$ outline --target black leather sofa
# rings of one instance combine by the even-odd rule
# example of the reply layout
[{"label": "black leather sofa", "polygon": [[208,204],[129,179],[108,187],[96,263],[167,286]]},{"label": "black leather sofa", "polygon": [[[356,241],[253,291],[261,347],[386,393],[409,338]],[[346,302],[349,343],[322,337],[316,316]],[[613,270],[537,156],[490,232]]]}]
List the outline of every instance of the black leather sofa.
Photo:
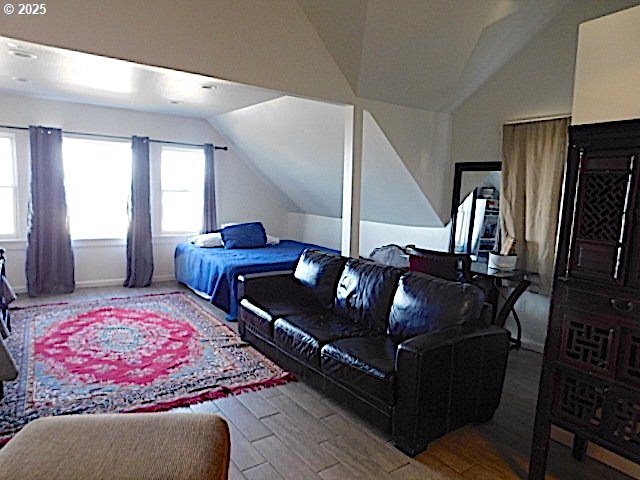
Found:
[{"label": "black leather sofa", "polygon": [[412,456],[426,449],[428,442],[468,423],[488,421],[500,402],[509,348],[509,333],[504,329],[488,324],[491,313],[485,312],[484,292],[473,286],[387,266],[366,260],[352,259],[308,249],[301,256],[293,273],[240,279],[243,296],[240,309],[239,330],[241,336],[279,364],[295,373],[302,379],[356,410],[359,414],[391,434],[395,447]]}]

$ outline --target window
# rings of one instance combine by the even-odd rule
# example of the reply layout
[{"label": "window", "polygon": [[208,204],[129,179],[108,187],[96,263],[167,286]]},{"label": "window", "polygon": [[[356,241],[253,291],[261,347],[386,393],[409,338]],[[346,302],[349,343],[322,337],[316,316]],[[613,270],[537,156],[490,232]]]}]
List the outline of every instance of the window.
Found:
[{"label": "window", "polygon": [[62,145],[66,195],[71,235],[72,239],[99,239],[126,238],[128,226],[128,203],[131,187],[132,152],[130,143],[123,141],[84,139],[64,136]]},{"label": "window", "polygon": [[190,149],[171,147],[162,147],[161,154],[161,177],[162,233],[192,233],[199,232],[202,226],[204,187],[204,152],[200,149]]},{"label": "window", "polygon": [[0,232],[0,236],[12,237],[16,235],[16,191],[15,158],[14,137],[7,135],[0,135]]}]

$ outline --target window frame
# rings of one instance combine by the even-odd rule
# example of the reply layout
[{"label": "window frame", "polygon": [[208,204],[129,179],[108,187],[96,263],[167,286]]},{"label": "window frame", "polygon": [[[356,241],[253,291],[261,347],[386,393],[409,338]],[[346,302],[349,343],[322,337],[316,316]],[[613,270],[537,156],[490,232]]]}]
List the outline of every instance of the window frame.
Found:
[{"label": "window frame", "polygon": [[[126,229],[121,236],[105,236],[105,235],[89,237],[74,237],[70,227],[71,240],[74,246],[97,245],[126,244],[127,232]],[[63,132],[62,139],[62,160],[64,169],[64,144],[65,140],[79,140],[87,142],[121,144],[126,145],[131,153],[131,142],[130,140],[114,138],[106,136],[94,135],[89,136],[78,134],[67,134]],[[127,191],[130,192],[133,161],[132,154],[130,154],[129,161],[130,159],[129,168],[130,168],[129,179],[127,183]],[[71,212],[68,211],[70,226],[72,223]],[[127,195],[127,204],[130,200],[130,193]],[[67,194],[67,207],[69,208],[68,192]],[[65,181],[65,190],[67,189],[66,180]],[[126,212],[128,222],[128,211],[127,214]]]},{"label": "window frame", "polygon": [[166,237],[175,237],[189,235],[199,234],[202,227],[201,222],[195,231],[169,230],[165,230],[163,225],[164,213],[163,204],[164,196],[164,192],[194,192],[194,190],[186,190],[164,189],[162,181],[163,155],[163,151],[184,152],[196,152],[202,155],[202,185],[199,193],[202,193],[202,208],[204,208],[204,184],[205,162],[204,150],[200,147],[177,145],[160,145],[157,152],[158,156],[157,183],[157,189],[158,193],[156,205],[157,205],[158,235]]},{"label": "window frame", "polygon": [[0,130],[0,137],[9,139],[10,143],[11,157],[11,166],[12,180],[10,186],[0,186],[3,189],[8,188],[12,189],[13,209],[11,217],[13,224],[12,229],[12,233],[0,233],[0,239],[7,240],[19,239],[19,222],[18,222],[20,211],[19,205],[18,186],[19,179],[18,176],[18,163],[16,143],[17,144],[16,135],[13,133]]}]

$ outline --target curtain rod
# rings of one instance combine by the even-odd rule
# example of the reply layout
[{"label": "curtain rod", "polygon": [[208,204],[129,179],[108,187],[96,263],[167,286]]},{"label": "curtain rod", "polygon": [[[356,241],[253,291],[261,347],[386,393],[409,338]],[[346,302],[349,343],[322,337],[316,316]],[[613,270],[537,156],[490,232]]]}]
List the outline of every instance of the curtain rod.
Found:
[{"label": "curtain rod", "polygon": [[504,122],[504,125],[508,125],[524,123],[529,123],[541,121],[555,120],[557,119],[570,118],[572,114],[568,113],[561,114],[553,115],[548,116],[536,117],[512,120]]},{"label": "curtain rod", "polygon": [[[84,132],[66,131],[63,130],[63,133],[71,135],[104,138],[122,140],[131,140],[131,137],[103,134],[88,133]],[[196,147],[204,147],[204,144],[197,144],[164,140],[148,139],[150,143],[158,143],[183,146]],[[0,128],[20,130],[29,130],[29,127],[14,126],[8,125],[0,125]],[[228,146],[218,146],[214,145],[214,149],[228,151]]]}]

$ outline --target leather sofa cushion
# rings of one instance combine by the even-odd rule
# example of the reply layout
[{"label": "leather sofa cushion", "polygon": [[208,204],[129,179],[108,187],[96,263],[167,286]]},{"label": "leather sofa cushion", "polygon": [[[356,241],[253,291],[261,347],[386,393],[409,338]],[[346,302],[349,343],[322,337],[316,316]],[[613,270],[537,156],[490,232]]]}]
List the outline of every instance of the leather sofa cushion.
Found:
[{"label": "leather sofa cushion", "polygon": [[320,368],[320,350],[325,344],[344,337],[370,335],[371,331],[346,319],[338,317],[330,313],[319,313],[315,314],[291,315],[278,319],[274,323],[273,337],[278,346],[298,359],[318,369]]},{"label": "leather sofa cushion", "polygon": [[365,260],[350,259],[347,263],[339,280],[336,296],[335,309],[336,314],[380,333],[384,333],[387,329],[387,323],[392,297],[402,270]]},{"label": "leather sofa cushion", "polygon": [[[275,289],[255,292],[241,300],[241,313],[246,323],[250,325],[254,330],[260,331],[272,338],[273,333],[273,324],[276,319],[284,316],[293,314],[300,315],[307,315],[326,310],[318,301],[313,293],[299,287],[295,293],[291,293],[273,288]],[[244,314],[243,310],[248,311],[251,315]]]},{"label": "leather sofa cushion", "polygon": [[313,293],[320,304],[326,308],[331,307],[334,302],[338,279],[340,274],[343,269],[347,259],[338,255],[328,253],[317,250],[307,249],[301,255],[296,266],[294,273],[294,278],[302,285],[308,289]]},{"label": "leather sofa cushion", "polygon": [[324,345],[321,351],[321,368],[324,373],[373,400],[384,405],[393,405],[394,398],[395,361],[397,346],[389,336],[372,336],[340,339]]},{"label": "leather sofa cushion", "polygon": [[408,272],[401,277],[392,302],[388,332],[397,342],[420,334],[432,332],[456,325],[461,325],[479,321],[484,301],[484,293],[478,288],[472,285],[453,282],[426,274],[415,272]]}]

